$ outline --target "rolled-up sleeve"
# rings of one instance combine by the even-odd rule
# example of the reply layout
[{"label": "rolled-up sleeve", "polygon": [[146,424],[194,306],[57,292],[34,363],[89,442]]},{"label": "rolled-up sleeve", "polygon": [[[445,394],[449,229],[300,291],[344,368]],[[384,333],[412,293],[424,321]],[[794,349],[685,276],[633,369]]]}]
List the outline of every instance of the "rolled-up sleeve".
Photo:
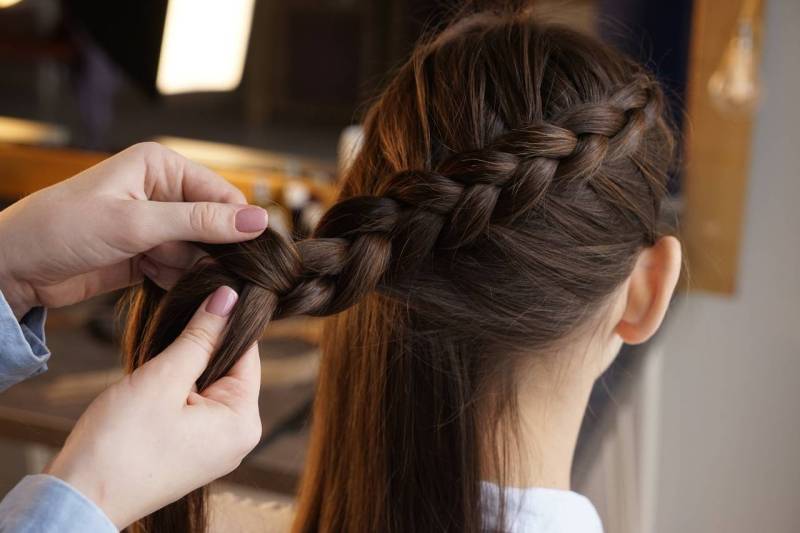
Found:
[{"label": "rolled-up sleeve", "polygon": [[26,476],[0,503],[0,532],[8,533],[117,533],[117,528],[99,507],[62,480],[45,474]]},{"label": "rolled-up sleeve", "polygon": [[46,371],[50,353],[45,344],[44,326],[46,317],[46,312],[44,308],[38,307],[33,309],[24,316],[22,320],[17,320],[1,292],[0,293],[0,392],[19,382]]}]

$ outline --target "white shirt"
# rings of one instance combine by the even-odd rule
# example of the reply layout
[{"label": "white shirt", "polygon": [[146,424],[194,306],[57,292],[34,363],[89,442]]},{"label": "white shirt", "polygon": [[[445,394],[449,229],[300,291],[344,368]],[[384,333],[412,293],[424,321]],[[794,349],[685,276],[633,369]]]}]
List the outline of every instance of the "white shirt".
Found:
[{"label": "white shirt", "polygon": [[503,531],[511,533],[603,533],[602,523],[593,505],[586,497],[571,491],[546,488],[504,488],[506,521],[505,527],[498,523],[498,516],[500,497],[499,487],[492,483],[482,481],[481,486],[485,510],[485,529],[489,531]]},{"label": "white shirt", "polygon": [[[506,505],[506,528],[498,527],[497,514],[499,499],[498,485],[482,481],[482,495],[486,507],[485,528],[489,531],[500,531],[511,533],[603,533],[602,523],[593,505],[586,497],[570,491],[542,488],[509,488],[505,489]],[[294,510],[292,505],[273,503],[258,503],[248,499],[241,499],[229,493],[212,494],[210,504],[210,533],[285,533],[290,531]]]}]

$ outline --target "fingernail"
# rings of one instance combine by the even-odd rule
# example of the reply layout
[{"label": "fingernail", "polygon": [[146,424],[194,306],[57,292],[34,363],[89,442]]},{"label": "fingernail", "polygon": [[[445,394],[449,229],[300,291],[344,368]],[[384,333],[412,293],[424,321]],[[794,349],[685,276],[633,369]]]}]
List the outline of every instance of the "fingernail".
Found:
[{"label": "fingernail", "polygon": [[258,207],[248,207],[237,211],[235,218],[235,226],[238,231],[248,233],[263,231],[267,226],[267,211]]},{"label": "fingernail", "polygon": [[139,265],[140,269],[144,275],[151,279],[157,278],[159,274],[159,270],[157,265],[153,261],[146,257],[143,257],[140,261]]},{"label": "fingernail", "polygon": [[227,286],[221,286],[213,293],[206,306],[206,311],[221,317],[227,317],[231,311],[238,298],[238,294],[231,288]]}]

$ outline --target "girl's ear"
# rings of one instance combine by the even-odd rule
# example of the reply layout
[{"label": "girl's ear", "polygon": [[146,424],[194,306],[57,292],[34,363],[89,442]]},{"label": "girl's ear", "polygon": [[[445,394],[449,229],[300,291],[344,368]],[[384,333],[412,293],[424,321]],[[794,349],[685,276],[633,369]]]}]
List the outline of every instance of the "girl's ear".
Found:
[{"label": "girl's ear", "polygon": [[661,238],[651,247],[645,249],[640,253],[633,270],[628,279],[626,291],[626,306],[621,318],[614,330],[626,344],[638,344],[647,341],[657,330],[662,322],[678,280],[681,266],[681,247],[679,241],[670,235]]}]

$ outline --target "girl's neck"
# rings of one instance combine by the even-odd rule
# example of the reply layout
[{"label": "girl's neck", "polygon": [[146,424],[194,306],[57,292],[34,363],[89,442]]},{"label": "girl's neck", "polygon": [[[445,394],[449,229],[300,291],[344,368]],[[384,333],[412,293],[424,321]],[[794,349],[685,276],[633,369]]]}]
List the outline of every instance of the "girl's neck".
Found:
[{"label": "girl's neck", "polygon": [[543,487],[569,490],[573,457],[580,428],[594,381],[593,374],[564,368],[554,372],[552,368],[538,368],[527,374],[532,377],[520,383],[518,391],[518,424],[516,433],[509,430],[505,437],[510,440],[505,448],[510,450],[507,465],[506,479],[500,480],[489,473],[489,481],[500,482],[511,487]]}]

